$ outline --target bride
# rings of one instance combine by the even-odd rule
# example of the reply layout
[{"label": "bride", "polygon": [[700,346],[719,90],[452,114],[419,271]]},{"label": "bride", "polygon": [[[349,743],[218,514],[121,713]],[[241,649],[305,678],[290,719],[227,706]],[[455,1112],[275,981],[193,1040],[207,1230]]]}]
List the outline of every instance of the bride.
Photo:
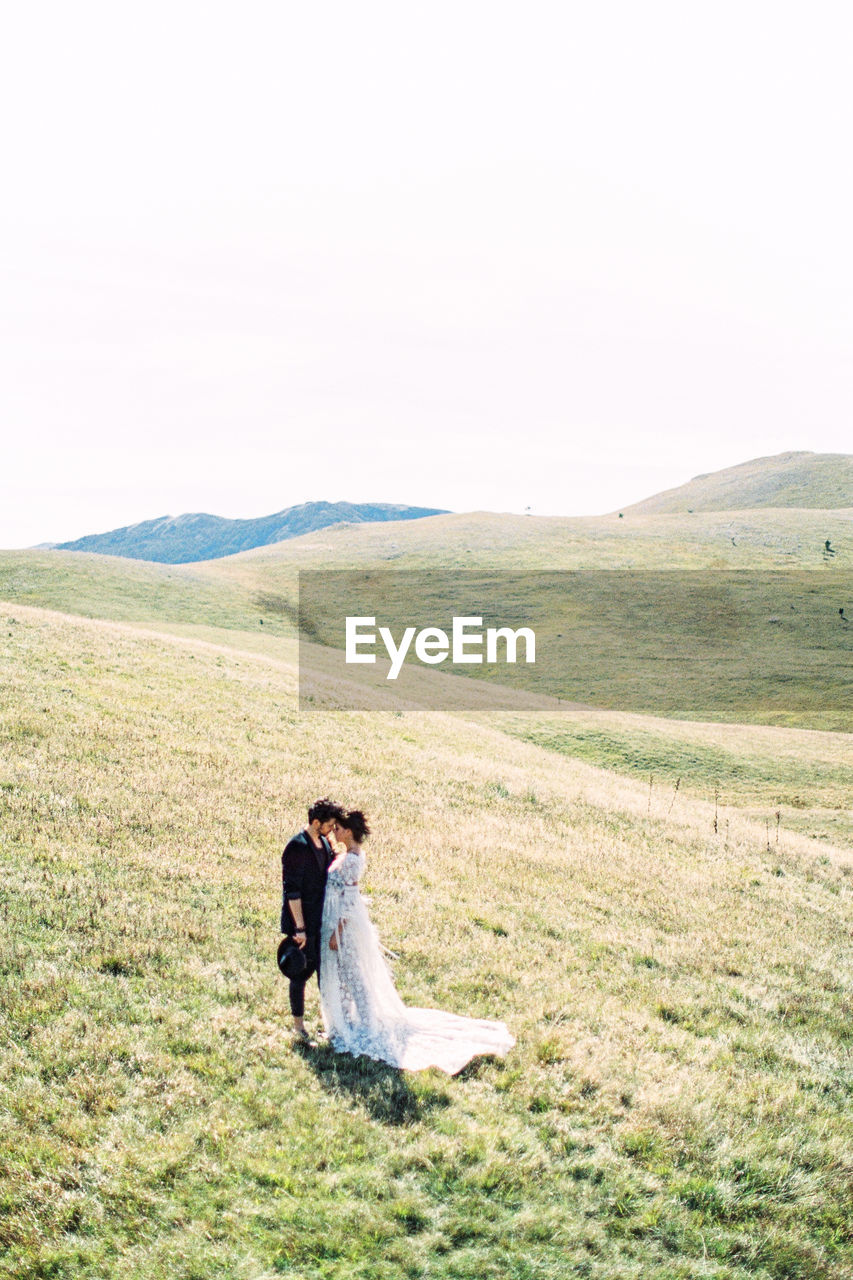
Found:
[{"label": "bride", "polygon": [[353,809],[335,824],[335,837],[347,847],[330,863],[322,916],[321,941],[320,992],[323,1018],[327,1035],[336,1050],[373,1058],[410,1071],[434,1066],[455,1075],[477,1054],[504,1054],[516,1043],[504,1023],[463,1017],[438,1010],[406,1007],[397,993],[381,951],[379,940],[358,887],[367,862],[361,844],[369,832],[363,813]]}]

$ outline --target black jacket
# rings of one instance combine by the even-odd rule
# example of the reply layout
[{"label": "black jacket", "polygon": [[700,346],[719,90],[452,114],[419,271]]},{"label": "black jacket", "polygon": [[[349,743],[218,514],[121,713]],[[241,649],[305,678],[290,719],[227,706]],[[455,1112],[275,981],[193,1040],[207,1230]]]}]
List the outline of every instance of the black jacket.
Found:
[{"label": "black jacket", "polygon": [[303,830],[289,841],[282,854],[282,885],[283,893],[281,919],[281,932],[291,936],[295,928],[295,922],[289,907],[289,900],[297,898],[301,899],[306,931],[308,935],[320,933],[328,867],[334,856],[329,842],[321,836],[322,847],[318,849],[307,832]]}]

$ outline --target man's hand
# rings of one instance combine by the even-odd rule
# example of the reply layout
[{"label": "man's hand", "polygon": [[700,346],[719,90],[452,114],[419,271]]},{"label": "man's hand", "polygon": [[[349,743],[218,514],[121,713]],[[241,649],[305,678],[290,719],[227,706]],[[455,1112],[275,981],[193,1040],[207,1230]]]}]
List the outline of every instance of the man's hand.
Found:
[{"label": "man's hand", "polygon": [[300,929],[296,929],[293,936],[296,943],[300,949],[304,949],[307,943],[307,937],[304,928]]}]

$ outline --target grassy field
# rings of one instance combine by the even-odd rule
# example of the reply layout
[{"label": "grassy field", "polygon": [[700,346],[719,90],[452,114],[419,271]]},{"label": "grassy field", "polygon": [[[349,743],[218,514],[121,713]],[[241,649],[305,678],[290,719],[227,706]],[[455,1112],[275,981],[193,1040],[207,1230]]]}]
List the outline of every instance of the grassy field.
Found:
[{"label": "grassy field", "polygon": [[252,592],[242,584],[224,579],[217,581],[195,571],[195,566],[174,566],[75,552],[0,551],[0,599],[15,604],[31,604],[82,616],[127,621],[149,626],[217,627],[228,630],[259,630],[261,617],[266,627],[279,634],[293,634],[293,626],[277,611],[262,611],[252,600]]},{"label": "grassy field", "polygon": [[[298,569],[351,568],[365,566],[405,569],[429,568],[572,569],[797,569],[850,568],[853,561],[853,509],[819,511],[786,509],[719,511],[688,514],[645,514],[574,518],[523,516],[487,513],[451,514],[418,521],[334,527],[288,542],[193,566],[193,570],[260,591],[291,592]],[[829,539],[835,555],[825,555],[825,540]]]},{"label": "grassy field", "polygon": [[[489,625],[533,628],[536,636],[536,662],[455,668],[461,675],[584,704],[682,718],[785,725],[848,731],[853,727],[853,626],[840,616],[838,607],[853,596],[853,575],[848,571],[593,571],[558,573],[403,572],[363,571],[307,575],[313,587],[300,593],[300,624],[306,637],[340,650],[341,675],[374,677],[376,668],[346,667],[344,656],[345,615],[374,616],[399,638],[407,624],[451,628],[453,616],[484,616]],[[411,652],[406,662],[424,670]]]},{"label": "grassy field", "polygon": [[[663,570],[580,572],[542,592],[538,575],[529,575],[530,598],[517,604],[541,619],[541,652],[537,664],[546,690],[573,702],[691,720],[712,720],[849,731],[853,625],[841,621],[839,607],[853,618],[853,572],[834,563],[817,571],[752,569],[695,571]],[[265,549],[201,566],[165,566],[72,553],[0,552],[0,600],[110,618],[198,636],[215,627],[235,646],[266,650],[280,638],[295,636],[297,565],[306,548],[296,539],[271,552]],[[363,526],[347,533],[353,561],[391,527],[420,537],[445,517],[391,526]],[[501,680],[522,681],[526,669],[502,669]],[[404,585],[398,608],[411,611],[412,603]]]},{"label": "grassy field", "polygon": [[568,709],[557,714],[534,713],[490,715],[489,722],[512,735],[554,751],[639,780],[647,784],[649,813],[666,812],[684,793],[704,800],[717,809],[719,825],[724,823],[732,806],[751,817],[772,833],[777,826],[849,849],[853,848],[853,738],[847,733],[828,733],[742,725],[686,722],[596,709]]},{"label": "grassy field", "polygon": [[[292,642],[238,623],[253,616],[242,583],[229,606],[214,592],[204,618],[157,590],[158,606],[141,626],[60,616],[6,597],[0,648],[3,1038],[0,1052],[3,1274],[21,1280],[45,1277],[327,1280],[596,1277],[840,1280],[853,1275],[850,958],[852,857],[842,849],[729,812],[714,828],[714,805],[682,788],[615,775],[565,753],[559,741],[519,741],[520,721],[499,726],[448,716],[296,711]],[[406,1001],[506,1019],[519,1042],[505,1062],[484,1060],[457,1077],[400,1075],[375,1064],[295,1049],[286,1035],[286,990],[274,967],[281,843],[303,820],[304,801],[324,789],[369,811],[376,831],[368,846],[370,903]],[[775,741],[800,759],[794,730],[753,730],[743,754],[767,759]],[[592,752],[624,753],[629,727],[611,717]],[[816,780],[832,735],[803,735],[816,749],[796,767]],[[847,782],[830,768],[819,777],[825,798]],[[567,731],[541,720],[535,733]]]}]

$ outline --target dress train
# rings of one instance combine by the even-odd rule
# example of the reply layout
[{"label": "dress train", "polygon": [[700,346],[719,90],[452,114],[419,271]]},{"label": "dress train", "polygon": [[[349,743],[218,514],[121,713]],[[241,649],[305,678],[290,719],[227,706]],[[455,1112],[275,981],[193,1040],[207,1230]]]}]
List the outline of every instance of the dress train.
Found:
[{"label": "dress train", "polygon": [[[469,1018],[439,1010],[408,1007],[400,1000],[381,950],[379,939],[358,886],[365,864],[364,854],[353,849],[329,872],[322,918],[320,984],[321,1006],[326,1031],[334,1048],[357,1056],[362,1054],[412,1072],[434,1066],[452,1075],[460,1071],[474,1056],[485,1054],[504,1055],[516,1042],[503,1022]],[[330,935],[344,921],[338,930],[338,950],[329,948]]]}]

